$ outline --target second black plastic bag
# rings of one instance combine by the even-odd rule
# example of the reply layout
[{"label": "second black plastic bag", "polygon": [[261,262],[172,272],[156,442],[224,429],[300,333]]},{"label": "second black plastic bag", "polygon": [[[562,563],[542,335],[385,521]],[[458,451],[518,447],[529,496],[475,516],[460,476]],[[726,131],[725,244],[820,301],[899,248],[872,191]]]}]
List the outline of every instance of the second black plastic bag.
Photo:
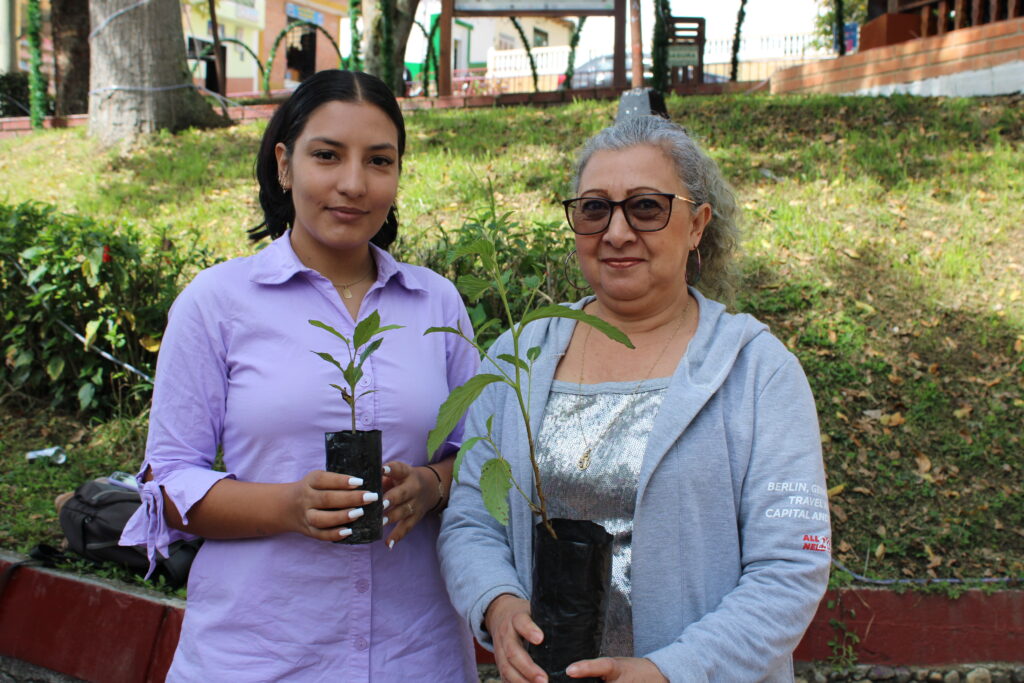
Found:
[{"label": "second black plastic bag", "polygon": [[[364,479],[360,490],[382,494],[382,449],[381,430],[354,431],[325,432],[326,470]],[[338,543],[363,544],[379,540],[382,536],[382,497],[376,502],[363,505],[364,515],[349,525],[353,533]]]},{"label": "second black plastic bag", "polygon": [[596,682],[600,679],[571,679],[565,673],[565,668],[577,660],[598,658],[602,636],[606,594],[610,579],[612,536],[596,523],[584,520],[551,519],[551,523],[558,537],[554,540],[541,522],[534,527],[534,558],[531,609],[532,619],[544,633],[544,640],[539,646],[529,645],[528,650],[534,661],[547,672],[552,683],[590,681]]}]

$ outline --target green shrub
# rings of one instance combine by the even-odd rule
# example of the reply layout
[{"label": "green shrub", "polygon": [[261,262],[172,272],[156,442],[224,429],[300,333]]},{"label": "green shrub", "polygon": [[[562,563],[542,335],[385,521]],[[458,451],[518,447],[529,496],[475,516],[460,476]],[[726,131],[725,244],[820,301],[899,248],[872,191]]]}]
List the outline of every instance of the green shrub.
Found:
[{"label": "green shrub", "polygon": [[0,117],[20,117],[29,115],[29,84],[27,72],[15,72],[0,73]]},{"label": "green shrub", "polygon": [[[526,312],[532,294],[539,287],[548,304],[575,301],[591,290],[577,290],[568,282],[569,277],[578,285],[586,285],[574,258],[570,259],[569,268],[563,265],[567,255],[573,248],[572,234],[564,222],[536,222],[529,226],[513,221],[508,213],[501,215],[493,204],[465,223],[458,230],[450,232],[436,226],[437,234],[420,233],[410,241],[402,241],[396,250],[396,258],[427,267],[460,284],[460,290],[467,291],[462,285],[464,278],[475,276],[475,265],[472,259],[452,258],[486,234],[496,234],[497,252],[505,269],[503,277],[509,292],[509,301],[513,319],[519,319]],[[506,317],[502,302],[496,292],[490,290],[475,304],[469,306],[469,313],[477,338],[487,348],[505,328]]]},{"label": "green shrub", "polygon": [[[198,245],[198,234],[189,245],[174,245],[161,233],[144,239],[134,227],[103,224],[87,218],[57,213],[53,206],[38,204],[0,205],[0,337],[5,361],[0,370],[0,379],[6,387],[28,395],[48,399],[52,406],[103,415],[118,407],[136,407],[148,400],[150,382],[95,353],[100,348],[152,377],[156,355],[169,308],[185,279],[213,261],[209,253]],[[68,328],[83,336],[86,344],[74,337]]]}]

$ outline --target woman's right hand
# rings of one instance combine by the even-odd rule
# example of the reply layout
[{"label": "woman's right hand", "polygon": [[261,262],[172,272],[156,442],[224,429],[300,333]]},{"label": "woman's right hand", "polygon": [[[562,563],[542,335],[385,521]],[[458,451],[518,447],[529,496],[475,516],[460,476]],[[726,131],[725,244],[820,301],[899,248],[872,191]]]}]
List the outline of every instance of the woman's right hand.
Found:
[{"label": "woman's right hand", "polygon": [[535,645],[540,644],[544,638],[543,633],[530,617],[530,603],[526,600],[510,594],[503,594],[493,600],[485,613],[485,623],[494,645],[495,659],[503,680],[512,683],[544,683],[548,680],[544,671],[533,662],[523,645],[523,639]]},{"label": "woman's right hand", "polygon": [[318,470],[310,472],[299,481],[293,484],[292,506],[293,530],[319,540],[336,541],[344,538],[353,533],[348,525],[363,515],[363,506],[378,500],[378,494],[358,489],[363,483],[361,479],[342,474]]}]

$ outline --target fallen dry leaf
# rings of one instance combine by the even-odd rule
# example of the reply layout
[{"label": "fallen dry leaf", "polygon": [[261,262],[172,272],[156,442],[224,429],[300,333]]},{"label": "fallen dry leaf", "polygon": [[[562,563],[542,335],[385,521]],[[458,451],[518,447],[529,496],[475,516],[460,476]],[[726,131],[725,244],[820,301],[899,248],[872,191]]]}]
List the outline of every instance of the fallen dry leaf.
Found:
[{"label": "fallen dry leaf", "polygon": [[915,456],[915,460],[917,467],[917,473],[922,475],[930,471],[932,464],[928,456],[923,453],[919,452]]}]

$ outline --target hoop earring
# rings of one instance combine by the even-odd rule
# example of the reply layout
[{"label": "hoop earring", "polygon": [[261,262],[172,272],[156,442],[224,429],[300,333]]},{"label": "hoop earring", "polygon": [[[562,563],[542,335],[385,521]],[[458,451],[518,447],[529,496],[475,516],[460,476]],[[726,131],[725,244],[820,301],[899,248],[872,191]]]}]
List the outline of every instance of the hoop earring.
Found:
[{"label": "hoop earring", "polygon": [[700,280],[702,269],[701,255],[698,248],[694,248],[692,251],[696,253],[696,272],[691,276],[691,272],[687,272],[686,280],[689,285],[696,285]]},{"label": "hoop earring", "polygon": [[563,260],[562,265],[563,275],[567,283],[578,292],[583,291],[589,288],[589,285],[581,286],[574,282],[569,275],[569,262],[576,254],[576,249],[574,249],[568,252]]}]

